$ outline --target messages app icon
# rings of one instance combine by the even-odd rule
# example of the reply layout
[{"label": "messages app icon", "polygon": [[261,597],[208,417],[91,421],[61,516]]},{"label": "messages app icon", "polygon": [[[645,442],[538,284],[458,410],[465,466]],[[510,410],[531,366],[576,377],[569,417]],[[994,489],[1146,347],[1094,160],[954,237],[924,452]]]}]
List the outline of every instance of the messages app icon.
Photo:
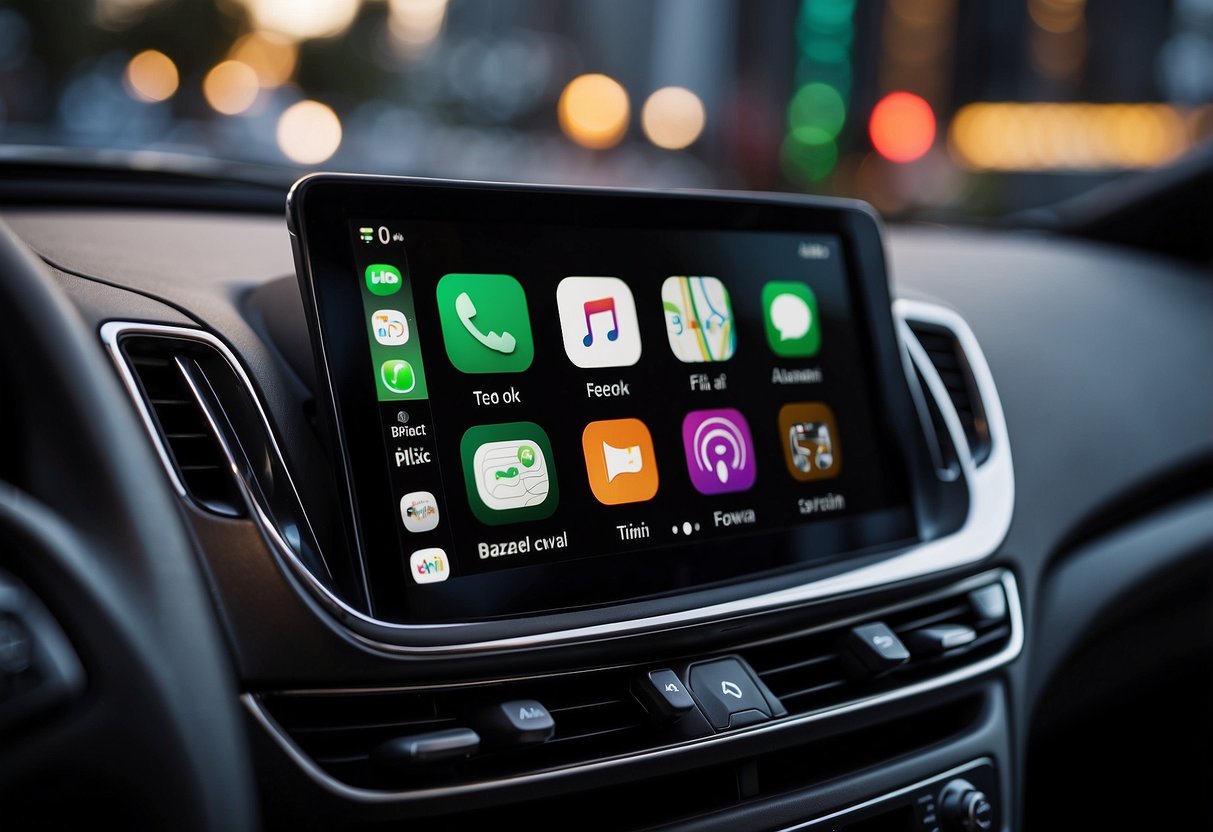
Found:
[{"label": "messages app icon", "polygon": [[820,350],[821,334],[816,297],[807,284],[790,281],[773,281],[765,284],[762,291],[762,301],[768,343],[775,354],[784,357],[811,357]]},{"label": "messages app icon", "polygon": [[439,315],[447,354],[454,367],[465,373],[503,373],[522,372],[530,366],[535,354],[525,291],[517,279],[509,275],[493,274],[446,274],[437,285]]},{"label": "messages app icon", "polygon": [[485,524],[495,525],[548,518],[555,510],[558,502],[558,486],[549,439],[543,429],[531,422],[515,422],[502,424],[474,426],[463,435],[460,447],[467,491],[473,514]]}]

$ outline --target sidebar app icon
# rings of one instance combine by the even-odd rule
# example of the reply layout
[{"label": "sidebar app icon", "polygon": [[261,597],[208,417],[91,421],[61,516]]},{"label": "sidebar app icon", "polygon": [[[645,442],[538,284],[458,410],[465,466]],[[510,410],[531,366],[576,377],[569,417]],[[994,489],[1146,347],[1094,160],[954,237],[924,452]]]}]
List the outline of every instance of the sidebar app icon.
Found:
[{"label": "sidebar app icon", "polygon": [[395,266],[388,264],[373,264],[366,267],[364,275],[367,288],[372,294],[379,296],[388,296],[400,291],[403,285],[403,280],[400,270]]},{"label": "sidebar app icon", "polygon": [[696,490],[706,495],[745,491],[752,487],[756,478],[756,468],[752,437],[748,424],[740,411],[730,408],[690,411],[683,420],[682,433],[689,476]]},{"label": "sidebar app icon", "polygon": [[409,568],[412,579],[418,584],[425,584],[441,582],[449,579],[450,569],[446,553],[442,548],[434,547],[417,550],[413,552],[409,560]]},{"label": "sidebar app icon", "polygon": [[400,501],[400,508],[402,521],[407,531],[411,533],[419,533],[429,531],[437,527],[440,517],[437,501],[432,493],[428,491],[415,491],[405,494]]}]

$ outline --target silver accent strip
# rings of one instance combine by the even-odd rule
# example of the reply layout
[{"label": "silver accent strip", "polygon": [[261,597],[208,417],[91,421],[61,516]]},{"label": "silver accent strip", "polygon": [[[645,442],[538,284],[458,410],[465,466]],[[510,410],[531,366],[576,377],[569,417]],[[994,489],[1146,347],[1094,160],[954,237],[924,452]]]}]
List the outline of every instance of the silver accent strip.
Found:
[{"label": "silver accent strip", "polygon": [[[807,603],[914,578],[980,561],[995,551],[1009,529],[1014,503],[1014,482],[1008,436],[999,398],[988,366],[971,330],[957,313],[940,305],[899,299],[892,305],[904,343],[935,397],[961,461],[970,496],[968,514],[959,531],[918,545],[880,562],[826,578],[777,591],[693,609],[621,621],[494,639],[433,645],[401,644],[412,632],[458,632],[476,624],[399,624],[374,618],[350,606],[314,576],[298,556],[255,495],[257,490],[236,476],[251,508],[251,515],[288,573],[304,585],[354,638],[369,649],[396,654],[451,656],[502,650],[529,649],[659,631]],[[991,441],[991,456],[980,466],[974,466],[963,429],[935,369],[906,324],[908,319],[950,328],[964,349],[986,411]],[[273,450],[285,471],[290,472],[259,397],[239,360],[217,336],[202,329],[129,322],[107,322],[99,332],[112,357],[174,485],[186,497],[133,376],[117,344],[124,334],[146,334],[197,340],[216,349],[230,365],[254,402]],[[235,458],[221,436],[217,436],[228,458]]]},{"label": "silver accent strip", "polygon": [[[691,740],[675,745],[553,770],[481,782],[408,791],[381,791],[351,786],[338,780],[318,766],[268,714],[253,694],[242,694],[241,700],[256,722],[260,724],[283,751],[314,782],[334,795],[360,803],[391,803],[441,798],[531,783],[539,783],[584,772],[611,769],[641,759],[670,758],[701,748],[729,743],[741,738],[767,734],[901,700],[970,679],[1013,661],[1023,647],[1023,621],[1016,581],[1008,570],[993,573],[984,573],[930,594],[871,612],[864,619],[878,617],[893,610],[930,602],[937,598],[974,589],[996,579],[1002,583],[1007,597],[1011,633],[1006,646],[995,655],[936,677],[806,714],[788,717],[725,734]],[[332,689],[331,693],[349,692]],[[851,623],[846,618],[841,624]]]},{"label": "silver accent strip", "polygon": [[[872,807],[887,801],[940,783],[965,774],[984,765],[994,766],[994,761],[987,757],[983,757],[904,787],[803,823],[781,828],[778,832],[798,832],[798,830],[811,829],[828,822],[832,822],[858,811]],[[998,829],[1009,828],[1008,818],[1004,817]]]}]

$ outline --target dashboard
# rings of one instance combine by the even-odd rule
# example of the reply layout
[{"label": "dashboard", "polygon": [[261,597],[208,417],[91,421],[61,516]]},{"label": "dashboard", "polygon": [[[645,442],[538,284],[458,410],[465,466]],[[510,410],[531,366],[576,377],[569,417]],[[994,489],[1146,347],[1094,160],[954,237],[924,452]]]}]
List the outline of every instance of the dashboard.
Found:
[{"label": "dashboard", "polygon": [[[495,824],[612,829],[1016,830],[1146,819],[1206,823],[1200,800],[1091,801],[1091,793],[1196,794],[1213,758],[1213,720],[1200,704],[1213,689],[1213,464],[1213,284],[1206,269],[1181,260],[1041,232],[884,225],[856,204],[729,195],[650,198],[599,192],[374,182],[374,197],[339,193],[340,215],[248,209],[55,204],[6,206],[5,315],[0,515],[0,645],[29,644],[27,661],[0,668],[0,806],[25,829],[97,810],[148,828],[419,829]],[[312,187],[354,188],[339,177]]]}]

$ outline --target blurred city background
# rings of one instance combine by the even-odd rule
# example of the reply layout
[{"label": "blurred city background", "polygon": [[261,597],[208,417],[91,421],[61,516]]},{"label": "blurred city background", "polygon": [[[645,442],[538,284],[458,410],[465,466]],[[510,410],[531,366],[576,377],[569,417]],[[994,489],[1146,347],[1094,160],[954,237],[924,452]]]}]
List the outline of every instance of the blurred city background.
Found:
[{"label": "blurred city background", "polygon": [[1213,0],[503,0],[0,0],[0,152],[16,157],[47,147],[155,152],[155,158],[206,157],[289,179],[305,168],[482,179],[637,186],[782,190],[861,197],[889,214],[980,219],[1055,201],[1115,177],[1170,162],[1213,135]]}]

